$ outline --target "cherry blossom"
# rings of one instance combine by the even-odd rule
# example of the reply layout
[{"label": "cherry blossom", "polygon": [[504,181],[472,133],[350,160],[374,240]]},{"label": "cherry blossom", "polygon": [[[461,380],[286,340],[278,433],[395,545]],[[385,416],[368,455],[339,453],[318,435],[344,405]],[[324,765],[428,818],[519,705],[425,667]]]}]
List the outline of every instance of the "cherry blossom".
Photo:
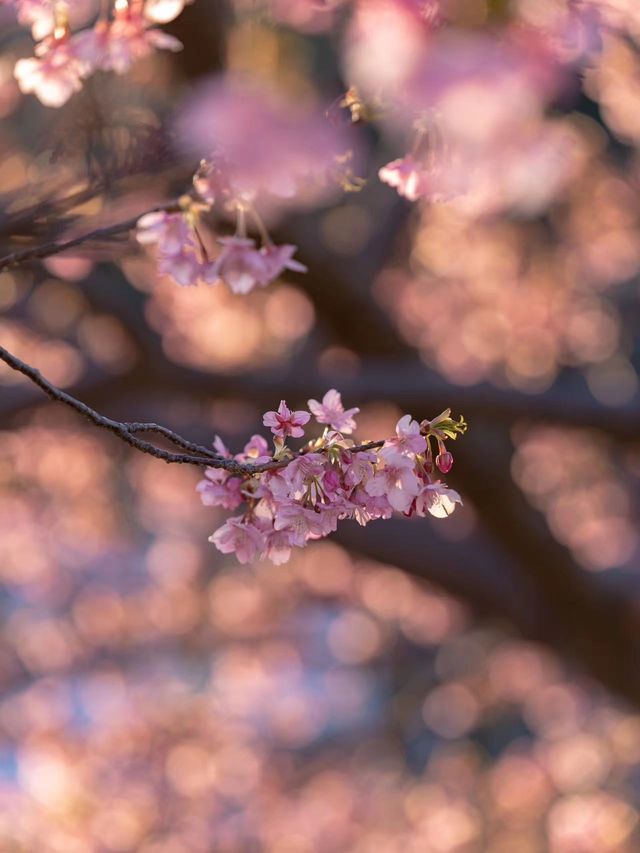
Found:
[{"label": "cherry blossom", "polygon": [[[425,420],[420,424],[408,414],[397,422],[395,437],[357,447],[345,432],[356,428],[353,416],[358,409],[343,410],[340,393],[331,388],[320,403],[310,399],[309,404],[318,422],[327,425],[320,439],[312,440],[295,456],[284,443],[288,436],[300,438],[311,415],[304,411],[292,411],[283,400],[277,411],[266,412],[262,421],[276,437],[276,456],[268,457],[266,440],[256,434],[235,458],[236,462],[257,462],[261,470],[238,475],[209,468],[197,488],[204,504],[234,510],[245,504],[246,513],[229,519],[210,539],[224,553],[237,552],[241,562],[267,558],[278,564],[286,562],[292,549],[334,532],[340,520],[353,519],[363,526],[375,519],[390,518],[395,511],[406,515],[447,517],[462,500],[456,492],[434,477],[429,443],[434,440],[443,447],[439,457],[443,466],[454,461],[443,442],[464,433],[466,425],[462,419],[454,421],[447,410],[432,421]],[[226,447],[216,438],[215,448],[226,455]],[[335,429],[336,422],[345,425],[345,431]]]},{"label": "cherry blossom", "polygon": [[294,546],[303,547],[309,539],[319,538],[323,535],[320,515],[313,510],[309,509],[298,503],[288,503],[278,507],[274,520],[274,530],[279,531],[285,531],[288,535],[289,543]]},{"label": "cherry blossom", "polygon": [[254,525],[244,521],[240,518],[232,517],[209,538],[223,554],[234,553],[240,563],[248,563],[255,559],[265,545],[265,538],[261,531]]},{"label": "cherry blossom", "polygon": [[315,399],[308,400],[308,405],[318,424],[326,424],[330,426],[335,430],[344,434],[351,434],[356,426],[353,416],[361,411],[357,408],[352,408],[345,411],[342,402],[340,393],[334,389],[330,389],[324,396],[321,404]]},{"label": "cherry blossom", "polygon": [[82,66],[75,54],[68,39],[65,35],[61,38],[48,38],[35,47],[36,57],[17,60],[14,72],[20,90],[24,93],[34,93],[45,106],[60,107],[76,92],[82,88]]},{"label": "cherry blossom", "polygon": [[426,448],[427,444],[426,440],[422,434],[420,425],[409,415],[405,415],[398,422],[396,426],[396,437],[387,441],[381,452],[383,456],[390,456],[396,453],[404,453],[411,454],[422,453]]},{"label": "cherry blossom", "polygon": [[182,49],[182,43],[174,37],[161,31],[150,27],[150,23],[143,14],[126,6],[122,11],[117,11],[116,16],[109,29],[106,41],[106,49],[102,56],[102,60],[96,67],[119,74],[126,74],[136,60],[146,57],[154,49],[170,50],[174,52]]},{"label": "cherry blossom", "polygon": [[235,294],[247,294],[255,287],[266,280],[266,268],[262,257],[256,248],[254,240],[242,237],[234,236],[218,239],[223,248],[222,252],[206,271],[206,280],[212,283],[222,279]]},{"label": "cherry blossom", "polygon": [[365,483],[365,492],[374,497],[386,496],[391,506],[397,511],[406,512],[420,490],[420,482],[414,472],[415,461],[410,458],[399,453],[388,453],[384,458],[384,467]]},{"label": "cherry blossom", "polygon": [[293,259],[293,256],[297,250],[297,246],[290,244],[275,245],[271,243],[261,247],[260,254],[262,255],[267,284],[275,279],[286,270],[289,270],[302,273],[306,273],[308,269],[305,265]]},{"label": "cherry blossom", "polygon": [[[307,267],[292,258],[298,248],[291,244],[274,245],[257,210],[253,205],[236,197],[228,203],[236,209],[236,233],[230,236],[218,237],[217,242],[222,248],[212,260],[203,240],[209,229],[202,221],[203,215],[212,211],[220,186],[224,186],[224,175],[209,162],[202,161],[193,178],[194,192],[181,197],[175,206],[178,210],[158,210],[147,214],[138,219],[136,236],[139,243],[149,246],[155,245],[158,256],[158,272],[170,276],[180,285],[192,285],[200,282],[215,283],[224,282],[233,293],[245,295],[257,287],[265,287],[287,270],[306,273]],[[262,244],[258,249],[255,240],[247,236],[247,212],[252,218],[260,233]]]},{"label": "cherry blossom", "polygon": [[290,245],[275,246],[271,245],[258,249],[253,239],[237,236],[218,238],[223,248],[220,254],[204,273],[205,280],[211,282],[223,280],[235,294],[247,294],[257,286],[265,287],[286,269],[305,272],[307,267],[291,259],[297,247]]},{"label": "cherry blossom", "polygon": [[[250,440],[245,446],[242,453],[238,454],[236,458],[240,461],[258,463],[266,462],[270,460],[269,449],[269,445],[263,436],[257,434],[252,436]],[[227,450],[227,454],[230,455]]]},{"label": "cherry blossom", "polygon": [[439,482],[424,485],[415,502],[415,511],[418,516],[425,516],[427,512],[438,518],[444,518],[450,516],[455,509],[456,504],[463,504],[460,495],[454,490],[448,488]]},{"label": "cherry blossom", "polygon": [[421,164],[417,162],[413,155],[409,154],[402,158],[394,160],[380,169],[378,175],[381,181],[396,189],[398,194],[406,198],[410,201],[416,201],[421,198],[429,197],[433,200],[439,200],[443,199],[443,194],[438,190],[436,176]]},{"label": "cherry blossom", "polygon": [[242,480],[237,477],[230,477],[227,471],[215,468],[208,468],[205,473],[205,479],[198,484],[197,490],[201,495],[202,503],[207,506],[220,506],[227,510],[234,510],[242,503],[244,499],[241,493]]},{"label": "cherry blossom", "polygon": [[131,68],[134,62],[150,54],[153,49],[176,51],[182,50],[182,43],[174,37],[157,29],[150,28],[148,23],[143,16],[128,11],[110,23],[101,20],[91,29],[87,29],[75,34],[72,38],[74,53],[82,65],[83,76],[86,77],[98,70],[112,71],[118,74],[126,74]]},{"label": "cherry blossom", "polygon": [[21,0],[14,4],[17,9],[17,15],[19,23],[31,27],[32,35],[35,40],[43,39],[54,31],[55,23],[53,4],[47,0]]},{"label": "cherry blossom", "polygon": [[310,413],[303,411],[293,411],[288,408],[284,400],[281,401],[277,411],[271,411],[264,414],[263,421],[264,425],[270,427],[273,434],[278,437],[284,439],[289,436],[296,438],[301,437],[304,433],[303,427],[310,419]]},{"label": "cherry blossom", "polygon": [[144,7],[144,16],[149,21],[158,24],[166,24],[176,19],[181,13],[186,5],[193,1],[191,0],[146,0]]},{"label": "cherry blossom", "polygon": [[293,460],[285,469],[282,475],[288,486],[288,491],[293,494],[302,494],[305,488],[306,484],[316,484],[316,488],[320,490],[319,481],[322,479],[325,472],[325,460],[319,453],[308,453]]},{"label": "cherry blossom", "polygon": [[145,215],[138,220],[136,236],[139,243],[143,245],[155,245],[158,253],[158,270],[160,274],[169,276],[182,286],[193,285],[202,279],[205,272],[205,265],[196,242],[194,228],[189,223],[183,214],[163,211],[157,211]]},{"label": "cherry blossom", "polygon": [[328,180],[336,169],[336,158],[353,148],[353,141],[344,128],[338,128],[327,121],[321,108],[312,101],[303,104],[284,95],[261,81],[229,75],[206,81],[188,98],[177,120],[177,130],[186,152],[211,159],[216,164],[222,164],[227,191],[246,202],[259,203],[271,210],[292,204],[299,206],[317,202],[337,192],[337,182]]},{"label": "cherry blossom", "polygon": [[[181,42],[173,36],[153,27],[154,23],[166,23],[174,19],[183,9],[185,0],[151,0],[141,5],[129,5],[128,0],[115,0],[112,19],[101,15],[93,27],[71,32],[65,4],[56,4],[39,0],[20,0],[16,4],[20,23],[31,25],[33,38],[39,41],[34,48],[35,58],[17,60],[14,73],[22,93],[34,93],[45,106],[60,107],[76,92],[82,88],[82,80],[98,70],[126,74],[136,60],[149,55],[154,49],[176,51],[183,49]],[[83,18],[82,3],[72,7],[75,20]]]}]

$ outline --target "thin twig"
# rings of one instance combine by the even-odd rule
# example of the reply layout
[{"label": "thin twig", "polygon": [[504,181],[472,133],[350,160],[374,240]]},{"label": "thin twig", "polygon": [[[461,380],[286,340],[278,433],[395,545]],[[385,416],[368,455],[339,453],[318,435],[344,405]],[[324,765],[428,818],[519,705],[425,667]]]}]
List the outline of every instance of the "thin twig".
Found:
[{"label": "thin twig", "polygon": [[[53,400],[68,406],[88,419],[96,426],[109,431],[133,448],[169,463],[189,464],[201,467],[220,468],[239,475],[253,475],[285,467],[298,457],[310,451],[302,451],[289,457],[271,460],[263,463],[241,463],[233,459],[222,456],[202,446],[189,441],[166,427],[158,424],[137,422],[131,423],[116,421],[99,413],[86,404],[46,380],[37,369],[27,364],[0,345],[0,360],[28,378]],[[177,453],[165,450],[138,437],[137,432],[156,432],[190,453]],[[349,448],[349,452],[362,452],[383,446],[384,441],[375,441]]]},{"label": "thin twig", "polygon": [[146,432],[154,432],[163,436],[176,445],[197,454],[204,455],[213,459],[222,458],[220,454],[201,445],[189,441],[175,433],[165,426],[152,423],[127,422],[124,425],[129,433]]},{"label": "thin twig", "polygon": [[99,228],[62,242],[54,241],[20,251],[14,252],[0,259],[0,272],[17,267],[34,260],[46,258],[60,253],[92,240],[102,240],[118,234],[130,231],[135,228],[139,219],[146,214],[156,212],[177,212],[181,209],[175,200],[155,207],[125,221],[108,226]]}]

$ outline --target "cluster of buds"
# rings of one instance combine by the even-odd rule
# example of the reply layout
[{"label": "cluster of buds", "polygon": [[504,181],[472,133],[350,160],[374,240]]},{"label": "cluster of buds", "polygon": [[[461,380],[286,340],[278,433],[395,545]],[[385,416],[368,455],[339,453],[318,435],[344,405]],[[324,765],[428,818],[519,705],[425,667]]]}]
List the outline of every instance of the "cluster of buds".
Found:
[{"label": "cluster of buds", "polygon": [[182,48],[181,42],[172,36],[154,27],[155,23],[167,23],[179,15],[185,5],[183,0],[115,0],[113,8],[101,15],[93,27],[72,33],[69,24],[66,4],[28,0],[15,0],[19,22],[30,25],[35,39],[34,57],[18,60],[13,71],[22,93],[34,93],[45,106],[60,107],[76,92],[81,89],[83,81],[97,70],[112,71],[118,74],[127,73],[134,62],[157,49],[177,51]]},{"label": "cluster of buds", "polygon": [[[234,511],[242,507],[242,514],[231,516],[209,539],[223,554],[234,553],[242,564],[267,557],[276,564],[287,562],[292,549],[335,532],[339,520],[354,519],[362,525],[379,518],[386,519],[398,512],[406,516],[449,516],[461,497],[440,480],[440,474],[451,470],[453,458],[444,443],[467,430],[465,420],[454,421],[448,409],[433,420],[419,423],[408,414],[398,420],[395,436],[386,440],[356,445],[351,435],[356,427],[357,408],[345,410],[339,393],[332,388],[321,401],[308,400],[309,410],[292,411],[283,400],[278,409],[264,414],[263,422],[272,432],[276,452],[270,453],[268,442],[262,435],[254,435],[242,452],[233,457],[218,438],[214,446],[219,454],[238,463],[239,473],[210,467],[197,487],[204,504]],[[312,416],[325,430],[295,454],[286,445],[288,437],[301,438]]]},{"label": "cluster of buds", "polygon": [[[220,180],[213,180],[214,166],[203,161],[194,178],[194,195],[185,195],[180,199],[176,209],[165,210],[148,213],[137,222],[137,241],[144,245],[155,245],[158,261],[158,274],[167,275],[180,285],[193,285],[203,282],[211,284],[223,282],[236,294],[247,294],[256,287],[264,287],[279,277],[285,269],[305,273],[306,267],[292,258],[297,248],[292,244],[274,245],[254,204],[247,198],[236,195]],[[219,248],[213,258],[203,239],[202,215],[211,211],[219,195],[227,209],[236,210],[236,231],[234,235],[217,238],[216,244]],[[252,219],[261,238],[260,247],[247,233],[247,217]],[[215,169],[216,178],[220,178],[219,170]]]}]

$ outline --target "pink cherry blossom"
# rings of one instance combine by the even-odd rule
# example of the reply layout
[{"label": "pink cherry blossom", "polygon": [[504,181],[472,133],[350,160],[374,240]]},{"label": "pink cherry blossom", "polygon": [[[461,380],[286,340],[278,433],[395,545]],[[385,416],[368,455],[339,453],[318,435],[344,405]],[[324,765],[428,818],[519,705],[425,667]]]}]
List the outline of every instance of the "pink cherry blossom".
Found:
[{"label": "pink cherry blossom", "polygon": [[[56,25],[55,4],[49,0],[4,0],[4,4],[15,7],[19,24],[30,27],[32,36],[35,41],[39,41],[53,34]],[[73,2],[66,4],[65,13],[68,17],[70,26],[76,27],[84,25],[95,16],[95,3],[91,0],[73,0]]]},{"label": "pink cherry blossom", "polygon": [[326,495],[336,496],[341,487],[341,478],[339,473],[334,469],[330,469],[323,472],[322,485],[322,489]]},{"label": "pink cherry blossom", "polygon": [[241,493],[242,481],[237,477],[230,477],[227,471],[215,468],[206,468],[205,477],[196,487],[201,496],[202,503],[207,506],[220,506],[227,510],[234,510],[242,503],[244,499]]},{"label": "pink cherry blossom", "polygon": [[396,452],[387,454],[384,467],[368,480],[364,487],[367,494],[375,497],[385,495],[393,509],[402,512],[407,511],[420,490],[420,482],[414,471],[415,463],[413,459]]},{"label": "pink cherry blossom", "polygon": [[326,458],[317,453],[309,453],[298,457],[291,462],[284,470],[283,477],[289,486],[292,494],[304,491],[305,487],[314,481],[318,481],[324,474],[326,463]]},{"label": "pink cherry blossom", "polygon": [[241,564],[252,562],[258,556],[265,546],[265,536],[255,525],[243,521],[241,517],[231,517],[210,537],[210,541],[224,554],[234,553]]},{"label": "pink cherry blossom", "polygon": [[182,43],[174,37],[160,30],[150,28],[149,22],[143,14],[128,6],[118,11],[105,34],[98,32],[101,52],[99,61],[94,63],[93,67],[119,74],[127,73],[134,62],[148,55],[155,49],[165,49],[175,52],[182,49]]},{"label": "pink cherry blossom", "polygon": [[292,548],[291,535],[289,530],[280,530],[271,529],[266,535],[265,555],[270,561],[276,565],[281,565],[287,562],[290,558]]},{"label": "pink cherry blossom", "polygon": [[245,461],[255,463],[259,463],[269,461],[270,457],[269,452],[269,445],[262,435],[253,435],[250,440],[245,446],[242,453],[236,455],[236,459],[243,462]]},{"label": "pink cherry blossom", "polygon": [[377,455],[372,452],[351,453],[350,449],[344,449],[341,453],[341,464],[344,476],[345,483],[349,486],[353,487],[367,481],[374,471],[374,465],[377,460]]},{"label": "pink cherry blossom", "polygon": [[193,1],[191,0],[146,0],[144,7],[144,15],[147,20],[153,23],[160,24],[165,24],[171,22],[180,15],[186,5]]},{"label": "pink cherry blossom", "polygon": [[310,421],[310,414],[305,411],[291,411],[283,400],[280,404],[277,411],[268,411],[263,417],[263,425],[270,427],[273,434],[283,439],[289,436],[296,438],[300,437],[304,435],[304,431],[302,427]]},{"label": "pink cherry blossom", "polygon": [[421,198],[427,198],[432,201],[441,201],[446,197],[438,185],[438,176],[433,170],[429,170],[417,161],[413,155],[409,154],[402,158],[394,160],[380,169],[378,174],[381,181],[397,189],[398,194],[406,198],[410,201],[415,201]]},{"label": "pink cherry blossom", "polygon": [[445,518],[452,514],[455,509],[456,504],[462,504],[461,496],[454,490],[448,488],[443,484],[439,482],[424,485],[416,499],[415,506],[416,515],[425,516],[427,512],[438,518]]},{"label": "pink cherry blossom", "polygon": [[204,276],[204,267],[199,255],[199,248],[196,243],[193,231],[183,215],[177,212],[156,211],[145,215],[138,220],[136,238],[143,245],[156,245],[158,253],[158,269],[161,274],[170,276],[179,284],[184,286],[197,284]]},{"label": "pink cherry blossom", "polygon": [[219,239],[219,243],[223,246],[223,250],[215,261],[211,263],[205,272],[205,280],[212,283],[222,279],[235,294],[247,294],[255,287],[261,283],[265,275],[264,264],[259,252],[255,247],[255,240],[234,236]]},{"label": "pink cherry blossom", "polygon": [[288,97],[258,79],[238,78],[229,75],[212,79],[204,83],[191,94],[177,120],[177,128],[185,150],[190,155],[210,158],[215,151],[214,161],[221,158],[232,195],[254,202],[259,196],[261,204],[273,209],[287,204],[304,205],[321,201],[336,193],[337,185],[326,178],[335,170],[336,157],[355,147],[346,129],[335,127],[326,121],[323,109],[308,100],[304,103]]},{"label": "pink cherry blossom", "polygon": [[24,25],[30,26],[34,40],[40,40],[48,36],[53,32],[55,25],[55,20],[53,4],[47,0],[16,0],[15,5],[17,7],[18,21]]},{"label": "pink cherry blossom", "polygon": [[382,457],[392,456],[397,452],[410,454],[423,453],[426,449],[427,444],[425,438],[421,433],[421,429],[420,424],[408,415],[404,415],[398,422],[396,426],[396,437],[387,441],[381,452]]},{"label": "pink cherry blossom", "polygon": [[159,258],[158,271],[161,275],[166,275],[173,279],[179,286],[189,286],[196,285],[202,278],[202,265],[193,251],[186,251],[173,255],[164,255]]},{"label": "pink cherry blossom", "polygon": [[126,73],[135,61],[148,55],[155,49],[179,50],[183,47],[175,37],[152,27],[153,23],[164,23],[174,18],[183,8],[185,0],[155,0],[130,6],[125,0],[115,0],[113,20],[107,20],[101,16],[93,27],[71,33],[66,13],[70,9],[72,23],[84,23],[94,15],[91,4],[78,0],[56,13],[57,4],[40,0],[19,0],[17,4],[19,21],[31,25],[34,38],[44,40],[35,46],[35,57],[17,61],[14,72],[21,91],[35,94],[46,106],[61,107],[82,85],[82,80],[98,70]]},{"label": "pink cherry blossom", "polygon": [[290,543],[298,547],[303,547],[309,538],[320,538],[323,534],[323,520],[320,514],[311,509],[305,508],[302,504],[291,502],[278,507],[274,521],[274,528],[278,531],[287,531]]},{"label": "pink cherry blossom", "polygon": [[190,228],[181,213],[161,211],[155,211],[144,215],[137,221],[137,240],[143,245],[158,244],[166,254],[177,254],[181,252],[186,244],[193,246],[193,237]]},{"label": "pink cherry blossom", "polygon": [[221,254],[206,270],[204,276],[206,281],[213,282],[219,279],[225,282],[235,294],[248,294],[255,286],[265,286],[275,279],[285,268],[305,272],[306,267],[290,259],[297,247],[288,245],[256,248],[254,240],[245,237],[233,236],[220,238],[218,242],[224,247]]},{"label": "pink cherry blossom", "polygon": [[351,498],[354,507],[353,518],[363,527],[372,520],[381,519],[387,519],[392,517],[394,509],[389,502],[385,493],[378,495],[371,495],[363,489],[354,492]]},{"label": "pink cherry blossom", "polygon": [[74,53],[68,39],[64,37],[60,39],[48,38],[35,47],[36,57],[21,59],[15,64],[14,75],[23,94],[34,93],[45,106],[60,107],[76,92],[82,88],[81,75],[82,67]]},{"label": "pink cherry blossom", "polygon": [[288,481],[285,479],[283,471],[269,471],[261,479],[261,485],[263,493],[266,499],[271,501],[272,506],[275,508],[279,502],[289,499],[291,494],[291,487]]},{"label": "pink cherry blossom", "polygon": [[332,427],[333,429],[345,434],[351,434],[356,426],[353,416],[360,412],[359,408],[352,408],[345,411],[342,402],[340,393],[334,389],[330,389],[324,396],[321,403],[313,399],[308,400],[308,406],[319,424],[326,424]]},{"label": "pink cherry blossom", "polygon": [[[440,481],[434,481],[423,457],[427,443],[420,426],[409,414],[398,420],[395,437],[370,450],[357,451],[345,433],[331,427],[290,460],[279,456],[286,464],[274,469],[240,475],[208,468],[198,488],[204,505],[234,509],[246,502],[246,515],[231,519],[213,535],[212,541],[224,553],[239,551],[241,561],[267,557],[277,564],[286,562],[293,547],[305,547],[308,542],[332,534],[341,519],[353,519],[363,526],[375,519],[390,518],[394,512],[422,516],[429,513],[440,518],[450,514],[460,500],[459,495]],[[300,437],[311,415],[305,411],[291,411],[282,400],[279,408],[264,415],[263,421],[281,441],[289,436]],[[353,415],[359,410],[344,411],[339,393],[332,388],[319,404],[314,400],[317,421],[329,420],[330,427],[339,421],[348,429],[355,428]],[[453,421],[448,410],[432,421],[424,420],[421,425],[430,438],[437,440],[441,456],[446,460],[445,439],[467,427],[463,420]],[[255,434],[234,459],[240,463],[269,461],[267,441]],[[225,446],[216,438],[215,448],[225,457],[229,455]]]},{"label": "pink cherry blossom", "polygon": [[261,248],[260,253],[263,257],[267,279],[264,283],[266,284],[275,279],[286,269],[297,272],[304,273],[308,271],[307,267],[301,263],[292,259],[297,249],[296,245],[284,244],[278,246],[270,244]]}]

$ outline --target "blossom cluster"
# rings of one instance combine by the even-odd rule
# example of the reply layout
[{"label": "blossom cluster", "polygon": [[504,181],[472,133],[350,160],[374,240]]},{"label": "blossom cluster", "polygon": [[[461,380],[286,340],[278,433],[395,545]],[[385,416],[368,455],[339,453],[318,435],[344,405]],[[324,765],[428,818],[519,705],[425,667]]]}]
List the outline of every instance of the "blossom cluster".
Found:
[{"label": "blossom cluster", "polygon": [[[274,245],[254,205],[245,199],[235,196],[226,186],[222,189],[206,176],[211,170],[211,164],[202,164],[194,178],[194,196],[186,195],[181,198],[177,210],[161,210],[147,213],[138,220],[136,235],[138,242],[144,245],[154,245],[157,253],[159,274],[169,276],[182,287],[202,282],[213,284],[223,281],[235,294],[247,294],[256,287],[263,287],[274,281],[285,270],[307,272],[307,267],[292,258],[297,247],[290,244]],[[227,208],[236,209],[236,231],[234,235],[219,237],[217,241],[218,251],[212,258],[203,238],[202,214],[211,210],[220,192]],[[261,237],[262,245],[258,247],[255,240],[247,236],[247,214],[254,219]]]},{"label": "blossom cluster", "polygon": [[178,39],[158,29],[153,25],[168,23],[181,13],[186,0],[115,0],[111,14],[101,14],[94,26],[71,33],[65,5],[44,0],[14,0],[19,22],[30,26],[36,43],[34,50],[35,56],[18,60],[13,73],[23,94],[34,93],[45,106],[60,107],[76,92],[80,90],[84,80],[98,70],[126,74],[135,61],[148,55],[155,49],[177,51],[183,48]]},{"label": "blossom cluster", "polygon": [[[454,439],[466,429],[465,420],[454,421],[448,409],[433,420],[419,423],[407,414],[398,421],[394,437],[357,446],[351,436],[356,426],[357,408],[344,409],[339,392],[331,388],[321,401],[308,400],[309,410],[292,411],[283,400],[277,410],[265,413],[263,423],[274,435],[275,452],[271,456],[267,439],[255,434],[242,451],[232,459],[249,468],[246,474],[211,467],[197,488],[205,505],[233,511],[243,507],[243,513],[230,517],[209,539],[223,554],[234,553],[241,564],[266,557],[276,564],[286,563],[293,548],[324,537],[335,531],[339,520],[354,519],[363,526],[372,520],[390,518],[395,512],[408,516],[449,516],[461,498],[440,479],[440,473],[446,474],[452,469],[453,457],[444,444],[447,439]],[[320,437],[310,441],[296,454],[285,445],[288,438],[301,438],[312,416],[325,429]],[[214,446],[219,454],[229,460],[233,457],[218,437]]]},{"label": "blossom cluster", "polygon": [[[575,166],[575,135],[565,123],[548,116],[549,105],[568,88],[568,68],[590,62],[595,49],[594,12],[582,3],[549,3],[547,11],[518,26],[506,26],[497,34],[488,30],[474,32],[450,25],[448,17],[454,10],[443,3],[424,4],[413,0],[374,0],[357,4],[346,31],[343,54],[348,79],[367,109],[368,102],[382,106],[373,112],[393,139],[399,141],[401,155],[382,166],[377,177],[410,201],[436,202],[447,201],[474,217],[503,210],[518,210],[526,215],[540,212],[562,191]],[[519,4],[534,9],[548,4]],[[382,54],[389,60],[383,64],[376,60]]]}]

